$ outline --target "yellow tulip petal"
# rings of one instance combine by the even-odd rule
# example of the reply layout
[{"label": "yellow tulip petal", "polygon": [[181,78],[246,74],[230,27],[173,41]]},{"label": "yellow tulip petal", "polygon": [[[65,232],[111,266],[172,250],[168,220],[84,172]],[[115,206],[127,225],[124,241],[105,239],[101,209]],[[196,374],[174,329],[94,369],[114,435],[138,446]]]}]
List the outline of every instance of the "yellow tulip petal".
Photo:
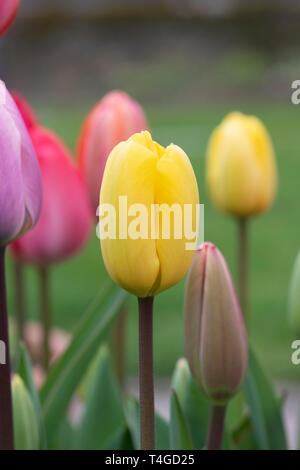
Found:
[{"label": "yellow tulip petal", "polygon": [[253,146],[253,153],[261,170],[262,178],[262,183],[260,187],[257,191],[256,211],[258,212],[268,208],[271,204],[275,196],[277,181],[277,174],[275,162],[273,144],[266,129],[259,119],[254,116],[249,116],[247,120],[245,120],[245,125]]},{"label": "yellow tulip petal", "polygon": [[[147,239],[119,239],[119,196],[127,196],[128,207],[137,203],[149,207],[154,201],[155,175],[156,171],[157,155],[133,140],[129,140],[118,145],[109,156],[102,183],[100,204],[112,204],[116,208],[117,222],[116,240],[109,239],[101,240],[101,246],[105,265],[112,279],[125,289],[141,297],[147,296],[149,291],[159,275],[159,260],[157,256],[155,240]],[[130,216],[127,223],[130,224]]]},{"label": "yellow tulip petal", "polygon": [[180,239],[175,239],[174,234],[174,224],[177,216],[171,214],[170,221],[170,239],[163,239],[162,234],[162,220],[160,216],[159,232],[160,236],[156,242],[157,252],[160,262],[160,277],[159,282],[154,293],[160,292],[177,283],[185,274],[189,268],[193,259],[194,251],[186,249],[186,243],[192,242],[185,237],[183,224],[184,216],[184,204],[192,204],[193,224],[192,229],[196,233],[196,206],[199,202],[198,188],[195,176],[190,162],[186,154],[180,148],[175,145],[170,145],[157,163],[157,167],[155,197],[155,203],[160,205],[166,204],[171,208],[174,203],[181,208],[182,214],[182,224],[181,222],[182,235]]}]

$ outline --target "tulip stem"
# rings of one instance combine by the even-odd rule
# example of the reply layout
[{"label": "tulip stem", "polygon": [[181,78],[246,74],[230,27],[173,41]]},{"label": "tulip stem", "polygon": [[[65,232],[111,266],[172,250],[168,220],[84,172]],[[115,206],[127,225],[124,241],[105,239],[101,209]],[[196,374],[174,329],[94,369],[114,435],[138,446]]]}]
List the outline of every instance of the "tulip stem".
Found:
[{"label": "tulip stem", "polygon": [[239,221],[239,284],[240,302],[243,315],[246,323],[247,323],[247,314],[248,292],[248,218],[240,218]]},{"label": "tulip stem", "polygon": [[222,448],[223,436],[225,419],[226,411],[226,406],[219,406],[213,405],[212,407],[210,421],[209,429],[206,448],[209,450],[221,450]]},{"label": "tulip stem", "polygon": [[127,314],[127,310],[125,304],[121,309],[113,331],[113,345],[112,343],[113,351],[113,356],[116,374],[119,384],[124,393],[126,384],[125,385],[126,353],[126,334]]},{"label": "tulip stem", "polygon": [[20,340],[23,341],[24,339],[25,317],[25,300],[24,277],[24,267],[23,263],[19,260],[15,258],[14,265],[15,282],[16,294],[16,300],[15,298],[16,306],[16,311],[18,330]]},{"label": "tulip stem", "polygon": [[148,297],[146,298],[138,298],[139,310],[139,371],[140,403],[140,436],[141,450],[155,450],[155,434],[154,411],[154,379],[153,356],[153,297]]},{"label": "tulip stem", "polygon": [[[10,357],[9,346],[8,323],[6,292],[5,265],[5,247],[0,247],[0,338],[1,342],[0,381],[0,450],[13,450],[14,446],[13,419],[12,408],[11,385],[11,378]],[[2,355],[4,347],[4,357]]]},{"label": "tulip stem", "polygon": [[39,271],[40,283],[41,307],[41,321],[43,330],[42,349],[42,357],[43,365],[46,371],[49,369],[50,357],[50,343],[51,321],[51,310],[50,306],[49,283],[49,275],[47,267],[40,267]]}]

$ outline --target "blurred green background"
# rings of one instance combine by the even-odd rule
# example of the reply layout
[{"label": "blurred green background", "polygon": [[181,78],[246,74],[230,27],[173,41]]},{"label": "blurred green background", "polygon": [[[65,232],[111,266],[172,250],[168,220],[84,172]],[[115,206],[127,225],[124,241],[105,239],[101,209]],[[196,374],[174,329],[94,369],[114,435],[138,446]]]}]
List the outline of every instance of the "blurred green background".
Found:
[{"label": "blurred green background", "polygon": [[[213,242],[224,252],[233,276],[237,282],[237,228],[234,220],[217,212],[211,204],[205,185],[205,154],[209,135],[225,114],[233,110],[255,114],[263,120],[273,139],[279,171],[279,187],[275,204],[268,213],[252,220],[250,226],[250,335],[270,373],[277,378],[299,378],[299,367],[292,365],[290,359],[293,336],[288,323],[287,300],[290,276],[295,256],[300,248],[299,199],[299,165],[300,151],[299,110],[290,100],[292,81],[300,78],[299,59],[300,6],[296,0],[292,12],[280,2],[275,12],[266,1],[252,9],[221,9],[215,13],[204,9],[200,11],[191,7],[198,2],[188,2],[189,15],[182,15],[177,2],[168,2],[174,9],[152,9],[150,17],[145,14],[150,2],[144,2],[146,11],[117,9],[109,13],[92,13],[93,1],[86,2],[92,10],[71,15],[72,7],[66,2],[67,9],[51,10],[49,1],[43,0],[35,10],[32,2],[23,7],[20,16],[10,35],[1,46],[1,68],[8,87],[21,91],[33,104],[43,124],[55,130],[74,151],[82,120],[93,104],[110,89],[120,88],[137,98],[145,108],[155,140],[164,145],[174,142],[182,147],[190,157],[198,180],[201,202],[205,204],[205,239]],[[53,309],[55,325],[71,331],[107,277],[98,242],[94,231],[86,248],[74,259],[52,268]],[[170,375],[176,361],[183,353],[183,282],[155,298],[155,368],[158,375]],[[130,319],[128,327],[128,348],[130,373],[136,376],[138,343],[136,298],[130,299]],[[38,318],[37,272],[27,267],[28,316]],[[13,272],[10,259],[8,284],[10,311],[14,310]],[[224,0],[216,3],[224,7],[229,3]],[[123,2],[136,6],[136,2]]]}]

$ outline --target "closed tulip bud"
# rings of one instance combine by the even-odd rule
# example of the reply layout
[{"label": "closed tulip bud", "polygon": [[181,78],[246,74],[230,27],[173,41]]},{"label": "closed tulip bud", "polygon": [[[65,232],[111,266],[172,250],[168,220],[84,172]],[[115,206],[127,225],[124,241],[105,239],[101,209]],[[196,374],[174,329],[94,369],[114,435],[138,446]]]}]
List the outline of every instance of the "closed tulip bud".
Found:
[{"label": "closed tulip bud", "polygon": [[12,392],[13,414],[14,430],[15,450],[39,450],[39,438],[38,423],[31,398],[20,376],[14,375],[12,382]]},{"label": "closed tulip bud", "polygon": [[39,166],[33,146],[22,118],[15,103],[6,88],[4,83],[0,80],[0,147],[1,151],[0,166],[0,179],[2,182],[0,186],[0,246],[6,245],[24,234],[34,226],[38,219],[40,212],[42,196],[42,190]]},{"label": "closed tulip bud", "polygon": [[77,169],[73,163],[69,152],[61,140],[53,132],[41,127],[35,127],[29,132],[38,157],[41,170],[44,195],[40,219],[34,230],[20,239],[12,245],[13,253],[22,260],[35,264],[46,266],[64,259],[76,253],[83,245],[88,237],[92,223],[92,213],[86,188]]},{"label": "closed tulip bud", "polygon": [[9,28],[13,22],[17,13],[20,4],[20,0],[1,0],[0,5],[0,36],[2,36]]},{"label": "closed tulip bud", "polygon": [[226,261],[218,249],[210,243],[203,243],[195,254],[188,276],[185,295],[185,350],[191,371],[196,382],[204,391],[212,402],[217,405],[224,405],[238,390],[246,374],[248,357],[248,349],[246,332],[239,304]]},{"label": "closed tulip bud", "polygon": [[296,335],[300,335],[300,252],[299,252],[296,259],[293,270],[290,287],[289,298],[289,313],[291,325]]},{"label": "closed tulip bud", "polygon": [[[102,236],[100,227],[101,246],[104,261],[111,278],[125,289],[140,297],[153,296],[177,283],[186,273],[192,261],[194,250],[188,250],[186,244],[189,240],[182,226],[186,205],[192,209],[190,216],[194,223],[194,247],[196,243],[197,207],[199,200],[197,182],[190,162],[186,154],[177,146],[172,144],[165,148],[153,141],[149,132],[144,131],[117,145],[109,156],[103,178],[100,196],[100,226],[101,226],[101,208],[107,205],[115,210],[117,222],[127,218],[127,209],[120,205],[120,197],[125,198],[129,216],[126,222],[117,223],[119,229],[123,227],[125,233],[111,233],[112,236]],[[173,229],[174,223],[166,221],[166,233],[162,229],[162,221],[160,217],[153,223],[153,212],[163,207],[168,208],[176,207],[177,213],[174,218],[179,214],[179,223],[182,233],[178,236]]]},{"label": "closed tulip bud", "polygon": [[28,103],[27,102],[22,95],[16,92],[11,92],[12,96],[20,112],[26,126],[29,131],[34,127],[40,124],[37,117],[35,113]]},{"label": "closed tulip bud", "polygon": [[253,116],[247,116],[237,112],[228,115],[214,131],[209,142],[207,154],[207,184],[213,202],[219,209],[239,217],[247,217],[267,210],[273,202],[276,190],[276,166],[273,147],[269,134],[260,120]]},{"label": "closed tulip bud", "polygon": [[95,213],[99,203],[99,194],[105,166],[108,157],[113,148],[119,143],[126,140],[133,134],[149,128],[147,122],[144,112],[138,103],[125,93],[120,91],[113,91],[104,96],[87,117],[84,123],[78,143],[78,156],[80,164],[80,169],[88,188],[91,200]]}]

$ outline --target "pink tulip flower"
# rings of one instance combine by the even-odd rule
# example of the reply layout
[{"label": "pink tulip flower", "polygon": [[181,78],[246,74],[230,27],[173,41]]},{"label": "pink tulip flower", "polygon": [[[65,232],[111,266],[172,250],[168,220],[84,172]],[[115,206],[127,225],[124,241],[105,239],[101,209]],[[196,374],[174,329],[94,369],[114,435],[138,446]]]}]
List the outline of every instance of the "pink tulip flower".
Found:
[{"label": "pink tulip flower", "polygon": [[92,222],[92,214],[87,191],[79,172],[73,163],[69,152],[62,141],[52,132],[40,126],[32,127],[30,135],[37,154],[41,170],[44,196],[40,220],[33,231],[16,242],[12,246],[13,253],[22,260],[42,266],[46,266],[64,259],[74,254],[81,248],[88,237]]},{"label": "pink tulip flower", "polygon": [[9,28],[13,22],[15,18],[20,4],[20,0],[1,0],[0,3],[0,36],[2,36]]},{"label": "pink tulip flower", "polygon": [[78,144],[78,156],[80,169],[89,190],[90,198],[95,214],[99,203],[99,198],[101,183],[107,158],[111,151],[119,142],[127,140],[133,134],[148,129],[148,124],[144,113],[139,104],[125,93],[120,91],[112,91],[103,97],[98,104],[94,107],[85,120],[80,136]]},{"label": "pink tulip flower", "polygon": [[36,156],[30,137],[15,103],[10,94],[7,90],[4,83],[0,81],[0,147],[1,151],[0,166],[0,246],[5,246],[24,234],[34,226],[38,219],[40,212],[42,196],[42,189],[40,172],[38,162]]}]

